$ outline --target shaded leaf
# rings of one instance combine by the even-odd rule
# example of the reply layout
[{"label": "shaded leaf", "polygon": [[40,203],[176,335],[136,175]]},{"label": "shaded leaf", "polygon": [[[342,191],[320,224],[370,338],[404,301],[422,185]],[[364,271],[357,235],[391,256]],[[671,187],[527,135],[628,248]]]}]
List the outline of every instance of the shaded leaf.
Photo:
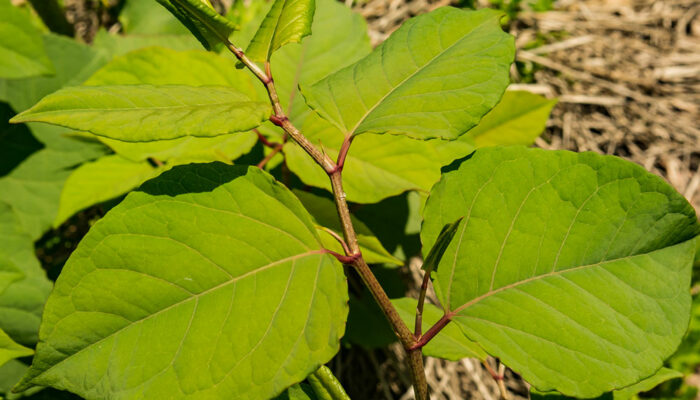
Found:
[{"label": "shaded leaf", "polygon": [[[423,354],[427,356],[440,358],[455,361],[465,358],[476,358],[484,361],[488,356],[482,348],[474,342],[468,339],[460,329],[455,325],[447,325],[433,338],[423,347]],[[405,298],[392,299],[392,303],[396,308],[402,320],[410,327],[415,326],[417,300],[412,298],[404,297]],[[422,321],[422,331],[425,332],[429,329],[443,316],[443,312],[436,306],[426,302],[424,305]]]},{"label": "shaded leaf", "polygon": [[44,122],[83,131],[88,131],[97,135],[124,141],[147,141],[173,139],[186,136],[213,137],[229,133],[246,131],[256,127],[270,115],[270,104],[253,101],[237,91],[226,87],[195,87],[176,85],[159,86],[145,85],[126,86],[73,87],[63,89],[46,97],[30,109],[14,117],[10,122]]},{"label": "shaded leaf", "polygon": [[341,265],[322,251],[310,217],[290,191],[256,168],[212,163],[178,167],[144,184],[94,225],[67,262],[46,307],[35,361],[18,389],[44,384],[94,398],[124,397],[171,398],[194,392],[205,397],[270,398],[307,376],[336,353],[347,315],[347,290]]},{"label": "shaded leaf", "polygon": [[[434,140],[423,141],[400,136],[386,135],[361,135],[353,140],[343,171],[344,187],[348,201],[360,203],[373,203],[409,190],[420,190],[426,192],[440,179],[440,168],[453,160],[470,154],[475,148],[467,142]],[[295,143],[288,142],[284,148],[288,166],[306,184],[331,190],[327,174]],[[342,143],[342,136],[337,129],[316,115],[310,115],[301,129],[307,138],[321,146],[332,159],[336,158]]]},{"label": "shaded leaf", "polygon": [[233,23],[215,11],[208,0],[156,0],[176,17],[202,44],[208,50],[213,49],[223,42],[227,40],[236,27]]},{"label": "shaded leaf", "polygon": [[464,217],[460,217],[454,222],[446,224],[442,229],[432,248],[430,250],[424,260],[422,267],[426,274],[429,274],[435,270],[439,264],[441,259],[452,240],[459,226]]},{"label": "shaded leaf", "polygon": [[[306,192],[294,190],[294,194],[298,197],[304,206],[320,226],[331,230],[341,237],[343,236],[342,226],[340,222],[335,204],[331,199],[319,196]],[[382,245],[369,228],[351,214],[351,218],[364,259],[368,263],[387,263],[402,266],[403,261],[391,255]],[[343,250],[338,241],[323,229],[319,227],[318,232],[324,247],[338,253],[343,254]]]},{"label": "shaded leaf", "polygon": [[14,7],[9,0],[0,0],[0,44],[0,78],[16,79],[40,75],[51,75],[54,71],[51,62],[46,53],[40,31],[32,23],[27,14]]},{"label": "shaded leaf", "polygon": [[246,53],[251,60],[260,62],[269,61],[273,52],[288,43],[299,43],[302,38],[311,34],[311,26],[315,9],[315,0],[275,0],[247,48]]},{"label": "shaded leaf", "polygon": [[126,1],[121,10],[119,16],[119,20],[125,33],[132,35],[136,34],[140,35],[165,34],[185,34],[190,35],[187,29],[175,16],[156,2],[152,0],[137,0],[133,1]]},{"label": "shaded leaf", "polygon": [[274,399],[276,400],[318,400],[313,390],[309,384],[305,383],[302,383],[293,385],[280,395]]},{"label": "shaded leaf", "polygon": [[508,73],[514,54],[513,38],[502,31],[499,22],[501,13],[491,10],[468,11],[445,7],[409,20],[369,55],[351,66],[345,68],[302,90],[308,104],[324,118],[332,123],[344,136],[371,133],[401,134],[420,139],[438,138],[455,139],[475,125],[499,100],[509,81]]},{"label": "shaded leaf", "polygon": [[4,332],[0,329],[0,366],[4,365],[4,364],[13,359],[26,356],[29,356],[33,354],[33,350],[20,345],[16,343]]},{"label": "shaded leaf", "polygon": [[58,212],[53,225],[58,226],[77,212],[88,207],[120,196],[170,168],[170,166],[154,167],[148,162],[133,162],[116,155],[109,155],[100,158],[96,161],[85,163],[73,171],[66,181],[61,194]]},{"label": "shaded leaf", "polygon": [[201,45],[188,31],[184,34],[152,35],[122,35],[114,33],[110,33],[103,29],[99,29],[93,40],[92,47],[104,51],[113,56],[119,56],[124,55],[132,51],[148,47],[156,47],[169,48],[175,50],[188,50],[201,49]]},{"label": "shaded leaf", "polygon": [[40,320],[44,304],[51,290],[52,284],[46,277],[34,253],[34,247],[32,238],[24,232],[12,208],[0,200],[0,260],[0,329],[10,336],[15,341],[28,346],[33,345],[37,340]]},{"label": "shaded leaf", "polygon": [[693,207],[664,181],[636,165],[614,157],[513,147],[480,149],[456,170],[445,174],[432,191],[425,209],[421,236],[425,250],[431,247],[444,225],[463,215],[465,219],[442,259],[434,281],[441,304],[466,334],[540,390],[556,390],[571,396],[590,397],[635,383],[656,371],[679,344],[687,326],[690,298],[688,289],[695,244],[693,239],[700,231]]}]

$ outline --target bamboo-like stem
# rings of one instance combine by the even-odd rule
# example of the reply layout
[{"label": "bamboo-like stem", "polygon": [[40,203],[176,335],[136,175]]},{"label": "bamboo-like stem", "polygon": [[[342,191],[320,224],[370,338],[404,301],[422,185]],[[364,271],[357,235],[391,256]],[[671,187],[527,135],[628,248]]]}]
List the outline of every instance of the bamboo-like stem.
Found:
[{"label": "bamboo-like stem", "polygon": [[343,229],[346,246],[349,253],[344,256],[340,255],[334,255],[343,262],[353,266],[371,293],[388,320],[407,353],[414,387],[415,395],[417,400],[428,400],[428,391],[420,346],[415,349],[416,339],[401,318],[389,299],[386,293],[363,258],[352,222],[342,183],[342,167],[351,143],[351,137],[346,138],[340,150],[337,163],[311,143],[290,121],[282,108],[274,83],[270,69],[270,63],[266,62],[264,71],[244,54],[242,50],[235,46],[226,39],[222,39],[227,48],[265,85],[273,110],[270,121],[281,128],[311,156],[316,163],[320,165],[329,176],[336,205]]}]

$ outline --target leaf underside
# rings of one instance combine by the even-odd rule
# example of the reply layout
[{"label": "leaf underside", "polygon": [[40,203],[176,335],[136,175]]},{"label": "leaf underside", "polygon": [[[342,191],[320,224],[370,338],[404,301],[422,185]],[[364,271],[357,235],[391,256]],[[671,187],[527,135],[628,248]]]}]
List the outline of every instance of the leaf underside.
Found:
[{"label": "leaf underside", "polygon": [[208,0],[156,0],[163,6],[180,20],[180,21],[202,44],[208,51],[219,46],[222,42],[228,38],[235,29],[235,25],[230,21],[216,12],[211,6]]},{"label": "leaf underside", "polygon": [[299,381],[335,355],[344,329],[347,307],[347,290],[341,265],[322,251],[310,218],[294,195],[259,169],[212,163],[176,167],[131,193],[92,228],[67,262],[46,305],[35,362],[18,389],[40,384],[68,390],[87,398],[107,399],[203,397],[270,398]]},{"label": "leaf underside", "polygon": [[440,262],[435,286],[442,305],[467,336],[514,369],[540,390],[556,390],[570,396],[589,397],[632,384],[654,373],[677,346],[687,327],[690,298],[688,288],[698,226],[693,207],[667,184],[637,165],[615,158],[586,153],[553,152],[515,147],[480,149],[457,170],[445,174],[432,191],[424,212],[424,223],[421,234],[425,250],[430,248],[444,225],[464,215],[464,221]]}]

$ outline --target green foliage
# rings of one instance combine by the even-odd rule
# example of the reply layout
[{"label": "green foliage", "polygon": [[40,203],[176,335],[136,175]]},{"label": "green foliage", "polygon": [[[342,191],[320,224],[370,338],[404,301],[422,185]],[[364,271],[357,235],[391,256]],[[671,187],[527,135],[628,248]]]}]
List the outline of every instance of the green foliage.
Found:
[{"label": "green foliage", "polygon": [[425,208],[422,235],[424,250],[431,247],[444,225],[462,216],[466,217],[440,264],[434,284],[443,308],[469,337],[520,374],[540,390],[556,390],[571,396],[593,397],[605,391],[630,385],[653,373],[676,348],[685,331],[690,304],[689,277],[699,228],[693,207],[664,181],[638,166],[612,157],[509,147],[482,149],[457,170],[447,173],[432,191]]},{"label": "green foliage", "polygon": [[47,55],[41,37],[40,31],[34,26],[27,15],[12,5],[10,0],[0,0],[0,49],[0,78],[18,79],[39,75],[48,75],[54,72],[52,64]]},{"label": "green foliage", "polygon": [[246,53],[250,59],[261,62],[269,61],[273,52],[288,43],[299,43],[303,37],[308,36],[311,32],[311,26],[315,9],[315,0],[275,0],[255,35],[248,46]]},{"label": "green foliage", "polygon": [[[211,137],[234,132],[243,132],[256,127],[270,115],[270,106],[266,103],[254,101],[236,90],[224,87],[194,87],[182,85],[155,86],[151,85],[119,85],[115,86],[93,86],[65,88],[47,96],[32,108],[14,117],[10,122],[46,122],[82,131],[88,131],[96,135],[118,140],[135,142],[174,139],[186,136]],[[82,98],[91,98],[91,103],[85,103]]]},{"label": "green foliage", "polygon": [[225,40],[229,37],[236,27],[232,22],[217,13],[213,8],[208,0],[156,0],[176,17],[202,44],[208,51],[220,46],[221,42]]},{"label": "green foliage", "polygon": [[[40,384],[66,389],[89,398],[104,398],[118,390],[122,396],[173,397],[196,391],[201,395],[222,397],[231,392],[242,398],[268,398],[301,380],[336,353],[347,313],[345,279],[339,264],[323,252],[310,217],[292,193],[255,167],[245,168],[216,163],[178,167],[149,182],[130,195],[94,226],[66,265],[57,286],[48,301],[35,362],[19,388]],[[89,335],[82,327],[91,326]]]},{"label": "green foliage", "polygon": [[[508,66],[513,60],[514,47],[512,38],[501,30],[498,23],[501,14],[487,10],[467,12],[447,7],[409,20],[368,56],[354,64],[325,78],[303,91],[308,104],[324,118],[337,127],[344,136],[353,136],[363,133],[379,133],[402,134],[418,139],[441,138],[454,139],[478,123],[479,119],[497,103],[508,83]],[[471,104],[466,109],[458,104]]]},{"label": "green foliage", "polygon": [[[567,396],[630,399],[655,387],[654,395],[690,397],[693,391],[678,389],[680,372],[660,368],[663,363],[686,373],[697,367],[697,297],[693,303],[688,290],[700,226],[691,206],[666,183],[637,166],[611,157],[500,146],[530,145],[543,130],[555,100],[505,90],[514,53],[513,38],[501,31],[502,13],[441,8],[408,21],[373,51],[363,19],[335,0],[237,1],[224,18],[205,0],[157,0],[127,0],[119,16],[125,35],[99,31],[92,47],[56,35],[40,35],[22,14],[17,25],[30,35],[7,39],[6,21],[20,11],[0,0],[0,54],[20,53],[0,60],[0,309],[0,393],[9,398],[74,398],[64,389],[88,399],[211,398],[348,399],[326,364],[342,344],[372,349],[400,339],[404,347],[449,360],[496,357],[544,392],[531,394],[548,398]],[[55,290],[34,253],[34,242],[80,210],[101,203],[112,209],[98,222],[77,219],[81,225],[93,225],[63,267],[57,260]],[[412,334],[418,302],[408,297],[400,266],[421,253],[441,305],[423,304],[421,335]],[[244,48],[252,62],[270,62],[272,95],[246,67],[260,70],[237,50]],[[550,7],[549,2],[503,1],[493,5],[509,12]],[[200,50],[180,22],[208,49],[227,48],[239,57]],[[3,80],[23,62],[23,75]],[[25,358],[39,342],[30,369]],[[20,394],[7,394],[24,374],[18,389]],[[59,237],[55,231],[37,243]],[[318,151],[307,152],[295,140]],[[692,309],[691,327],[683,340]]]},{"label": "green foliage", "polygon": [[20,345],[16,343],[4,332],[0,329],[0,367],[9,361],[16,358],[27,356],[33,355],[33,350]]}]

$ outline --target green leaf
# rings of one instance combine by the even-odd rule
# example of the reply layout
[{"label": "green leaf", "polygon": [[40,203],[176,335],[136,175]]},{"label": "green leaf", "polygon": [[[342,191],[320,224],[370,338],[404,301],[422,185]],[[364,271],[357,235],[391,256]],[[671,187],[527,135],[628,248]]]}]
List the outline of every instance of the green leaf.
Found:
[{"label": "green leaf", "polygon": [[674,355],[668,361],[670,366],[674,369],[690,373],[694,373],[698,365],[700,365],[700,295],[696,294],[693,299],[690,323],[686,336]]},{"label": "green leaf", "polygon": [[53,226],[58,226],[77,212],[92,205],[118,197],[170,168],[170,166],[155,167],[147,162],[133,162],[116,155],[109,155],[92,162],[85,163],[73,171],[66,181],[61,194],[58,212]]},{"label": "green leaf", "polygon": [[4,365],[4,364],[13,359],[21,357],[29,356],[33,354],[33,350],[20,345],[16,343],[4,332],[0,329],[0,366]]},{"label": "green leaf", "polygon": [[424,260],[422,267],[426,274],[432,273],[438,266],[447,248],[453,239],[458,228],[464,217],[460,217],[454,222],[446,224],[442,229],[432,248],[430,250]]},{"label": "green leaf", "polygon": [[70,38],[47,33],[43,38],[44,45],[55,70],[55,75],[9,80],[0,80],[0,99],[9,103],[15,111],[20,112],[25,110],[37,103],[43,97],[65,86],[78,85],[86,79],[107,62],[109,55],[104,51],[100,51],[80,43]]},{"label": "green leaf", "polygon": [[[474,149],[474,145],[461,141],[444,141],[439,139],[423,141],[400,136],[386,135],[361,135],[353,140],[343,171],[344,187],[348,201],[360,203],[373,203],[409,190],[418,190],[426,192],[439,180],[441,167],[456,159],[470,154]],[[283,148],[289,168],[306,184],[331,190],[327,174],[295,143],[288,142]],[[313,142],[320,145],[331,158],[336,158],[342,143],[342,136],[337,129],[316,115],[310,115],[300,130]]]},{"label": "green leaf", "polygon": [[[266,93],[247,71],[237,70],[233,60],[206,51],[178,51],[162,48],[152,47],[131,52],[124,56],[115,58],[86,81],[84,85],[93,86],[150,84],[154,85],[225,86],[235,88],[244,93],[251,94],[254,100],[268,101]],[[120,155],[134,161],[143,161],[151,157],[163,161],[173,160],[177,163],[219,161],[229,162],[248,152],[257,140],[257,136],[252,132],[245,132],[232,135],[226,135],[210,138],[186,137],[165,141],[143,142],[135,143],[103,138],[99,139]],[[256,93],[259,88],[264,93]],[[187,64],[186,70],[180,67]]]},{"label": "green leaf", "polygon": [[188,31],[184,34],[152,35],[124,35],[108,32],[104,29],[99,29],[93,40],[92,46],[113,56],[119,56],[124,55],[132,51],[148,47],[160,47],[169,48],[175,50],[188,50],[201,49],[201,44]]},{"label": "green leaf", "polygon": [[51,289],[51,283],[46,277],[35,255],[33,240],[22,228],[20,222],[10,206],[0,201],[0,261],[0,318],[0,329],[9,335],[15,341],[25,345],[33,345],[37,340],[39,325],[43,307]]},{"label": "green leaf", "polygon": [[235,25],[230,21],[216,12],[213,8],[208,0],[156,0],[176,17],[202,44],[208,50],[213,49],[223,42],[228,40],[228,38],[235,29]]},{"label": "green leaf", "polygon": [[[328,228],[341,237],[343,236],[342,226],[340,222],[334,202],[330,199],[294,189],[294,193],[313,217],[317,224],[319,224],[318,233],[325,248],[335,251],[343,255],[343,249],[336,239],[320,227]],[[357,234],[357,238],[364,258],[367,263],[385,263],[403,266],[403,261],[391,255],[382,245],[369,228],[363,223],[351,215],[351,220]]]},{"label": "green leaf", "polygon": [[[621,400],[628,400],[635,399],[637,394],[651,390],[660,384],[673,379],[682,378],[683,374],[677,371],[667,368],[662,368],[651,376],[639,382],[624,388],[609,393],[605,393],[594,400],[604,400],[608,399]],[[531,400],[560,400],[573,399],[559,393],[553,392],[542,393],[535,390],[531,390]]]},{"label": "green leaf", "polygon": [[36,385],[51,386],[91,398],[178,398],[189,394],[204,397],[271,398],[305,377],[336,354],[347,316],[347,288],[341,264],[323,252],[310,217],[290,191],[259,169],[215,163],[180,166],[141,186],[94,225],[67,262],[46,305],[35,362],[18,389]]},{"label": "green leaf", "polygon": [[248,47],[246,53],[251,60],[260,62],[269,61],[273,52],[288,43],[299,43],[302,38],[311,34],[311,27],[315,9],[315,0],[275,0]]},{"label": "green leaf", "polygon": [[186,136],[211,137],[229,133],[246,131],[256,127],[270,115],[270,104],[253,101],[237,91],[226,87],[195,87],[175,85],[161,86],[143,85],[121,86],[77,87],[65,88],[46,97],[32,108],[14,117],[10,122],[44,122],[83,131],[118,140],[135,142],[173,139]]},{"label": "green leaf", "polygon": [[41,37],[40,31],[34,27],[28,15],[13,6],[10,0],[0,0],[0,49],[0,78],[16,79],[39,75],[49,75],[54,72],[52,64],[47,55]]},{"label": "green leaf", "polygon": [[421,235],[424,249],[431,248],[444,225],[464,215],[465,219],[441,261],[434,282],[440,301],[454,323],[492,355],[499,358],[541,391],[556,390],[570,396],[590,397],[635,383],[655,372],[678,345],[687,326],[690,303],[689,278],[696,243],[693,239],[700,231],[693,207],[664,181],[636,165],[615,157],[514,147],[478,149],[473,157],[463,162],[458,169],[445,174],[432,191],[425,208]]},{"label": "green leaf", "polygon": [[122,25],[123,31],[129,35],[149,35],[156,34],[160,35],[167,34],[189,34],[186,28],[175,17],[156,2],[151,0],[132,0],[125,3],[119,15],[119,21]]},{"label": "green leaf", "polygon": [[557,100],[548,100],[538,95],[523,91],[506,91],[500,102],[487,114],[483,117],[479,124],[470,130],[459,139],[470,140],[478,147],[485,147],[501,145],[531,145],[538,136],[544,131],[549,115]]},{"label": "green leaf", "polygon": [[[60,136],[65,131],[61,128],[46,126],[32,128],[37,137],[47,146],[31,154],[19,164],[8,174],[0,179],[0,193],[11,193],[13,196],[4,196],[0,199],[9,204],[24,230],[34,239],[38,239],[44,232],[50,228],[57,214],[60,194],[65,181],[75,166],[104,154],[106,148],[97,143],[88,143]],[[3,141],[0,145],[6,146],[7,142]],[[14,140],[23,140],[15,136]],[[27,131],[25,135],[31,136]]]},{"label": "green leaf", "polygon": [[440,138],[453,139],[458,137],[476,124],[499,100],[509,81],[509,68],[514,56],[513,38],[501,30],[499,22],[501,13],[491,10],[468,11],[445,7],[409,20],[369,55],[356,63],[329,76],[302,91],[308,104],[323,117],[332,123],[346,136],[364,133],[380,133],[401,134],[419,139]]},{"label": "green leaf", "polygon": [[[465,358],[476,358],[484,361],[488,356],[480,346],[467,338],[461,330],[455,325],[449,324],[444,328],[423,347],[423,353],[427,356],[440,358],[455,361]],[[405,298],[392,299],[392,303],[396,308],[402,320],[410,327],[416,326],[415,325],[417,303],[416,299],[404,297]],[[439,308],[432,304],[425,302],[423,311],[422,328],[424,333],[429,329],[443,316],[443,312]]]}]

